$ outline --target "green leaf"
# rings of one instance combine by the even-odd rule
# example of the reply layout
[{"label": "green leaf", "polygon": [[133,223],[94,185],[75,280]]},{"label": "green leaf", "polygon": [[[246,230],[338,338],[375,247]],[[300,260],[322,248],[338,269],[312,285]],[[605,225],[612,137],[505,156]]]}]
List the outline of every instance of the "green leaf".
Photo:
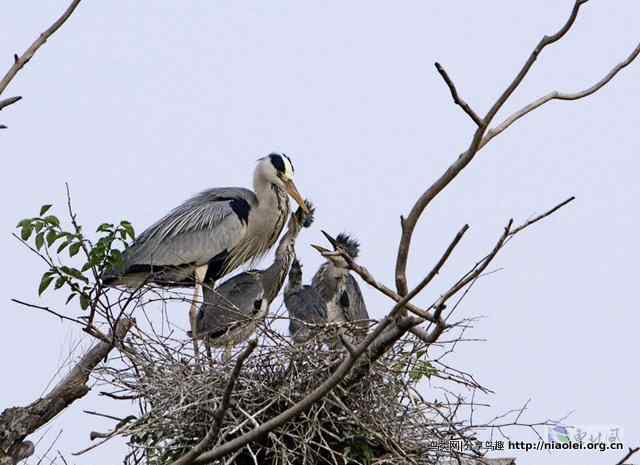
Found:
[{"label": "green leaf", "polygon": [[131,239],[134,239],[135,233],[134,229],[130,222],[123,220],[120,224],[124,231],[129,235]]},{"label": "green leaf", "polygon": [[57,252],[58,254],[64,250],[70,243],[71,245],[71,240],[68,240],[64,242],[58,247]]},{"label": "green leaf", "polygon": [[124,266],[124,258],[122,254],[123,253],[118,250],[112,250],[111,252],[110,263],[112,264],[114,268],[123,268]]},{"label": "green leaf", "polygon": [[43,218],[44,221],[52,225],[53,226],[59,227],[60,223],[59,219],[55,216],[54,215],[50,215]]},{"label": "green leaf", "polygon": [[59,236],[57,232],[53,229],[49,229],[47,233],[46,238],[47,246],[49,246],[49,247],[57,240]]},{"label": "green leaf", "polygon": [[89,270],[92,266],[91,262],[86,262],[81,269],[81,273],[82,271],[83,273]]},{"label": "green leaf", "polygon": [[67,279],[65,276],[61,276],[59,277],[58,277],[54,285],[54,289],[58,289],[62,287],[67,281]]},{"label": "green leaf", "polygon": [[90,305],[90,301],[89,297],[85,294],[80,294],[80,305],[82,310],[86,310],[89,306]]},{"label": "green leaf", "polygon": [[16,228],[21,228],[25,226],[26,225],[31,225],[33,219],[26,218],[21,220],[20,220],[16,226]]},{"label": "green leaf", "polygon": [[39,232],[36,236],[35,243],[37,251],[38,250],[40,250],[44,244],[44,234],[43,232]]},{"label": "green leaf", "polygon": [[96,232],[111,232],[112,228],[113,230],[114,225],[109,223],[103,223],[97,228]]},{"label": "green leaf", "polygon": [[39,215],[42,216],[53,206],[50,204],[46,204],[41,207]]},{"label": "green leaf", "polygon": [[76,255],[79,251],[82,245],[82,242],[76,242],[70,246],[69,249],[69,253],[70,257],[72,257]]},{"label": "green leaf", "polygon": [[31,235],[32,233],[32,227],[30,223],[29,225],[25,225],[22,227],[21,234],[21,238],[25,241],[27,241]]},{"label": "green leaf", "polygon": [[48,271],[47,273],[43,274],[38,290],[38,295],[40,296],[47,288],[50,284],[54,278],[54,276],[50,275]]},{"label": "green leaf", "polygon": [[77,279],[81,280],[86,283],[88,280],[80,271],[74,268],[66,266],[61,266],[60,269],[61,270],[66,274]]},{"label": "green leaf", "polygon": [[40,232],[43,228],[45,224],[45,223],[41,221],[36,221],[34,225],[34,228],[36,232]]}]

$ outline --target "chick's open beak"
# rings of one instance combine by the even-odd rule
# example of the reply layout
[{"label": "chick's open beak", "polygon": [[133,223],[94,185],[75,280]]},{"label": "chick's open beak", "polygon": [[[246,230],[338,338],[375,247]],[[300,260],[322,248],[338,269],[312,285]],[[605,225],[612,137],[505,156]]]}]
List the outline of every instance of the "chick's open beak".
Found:
[{"label": "chick's open beak", "polygon": [[330,243],[333,247],[335,251],[338,247],[337,241],[330,235],[325,231],[323,230],[321,230],[322,233],[325,237]]},{"label": "chick's open beak", "polygon": [[325,256],[325,255],[333,253],[333,252],[321,246],[313,244],[311,244],[311,247],[318,251],[321,255]]},{"label": "chick's open beak", "polygon": [[285,188],[289,195],[297,202],[300,207],[306,214],[310,213],[306,205],[305,204],[304,199],[298,191],[297,188],[292,180],[288,180],[284,182]]}]

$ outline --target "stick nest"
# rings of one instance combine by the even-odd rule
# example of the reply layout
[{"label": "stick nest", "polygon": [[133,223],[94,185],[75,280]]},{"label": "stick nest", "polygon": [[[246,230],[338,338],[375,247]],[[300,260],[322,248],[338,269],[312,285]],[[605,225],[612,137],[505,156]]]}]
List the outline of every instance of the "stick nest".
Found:
[{"label": "stick nest", "polygon": [[[408,337],[399,342],[381,358],[369,366],[364,377],[356,381],[347,379],[337,388],[299,415],[264,437],[215,463],[242,464],[432,464],[460,453],[434,448],[434,442],[467,439],[450,421],[455,414],[451,403],[426,402],[415,388],[419,382],[441,374],[426,358],[426,345],[417,339]],[[189,342],[159,337],[153,338],[134,332],[126,343],[131,350],[121,360],[123,367],[103,369],[98,376],[112,388],[111,395],[138,399],[141,414],[119,428],[117,434],[127,437],[131,452],[125,461],[129,463],[168,464],[185,453],[205,436],[214,421],[214,413],[219,406],[239,352],[229,361],[195,362]],[[321,343],[322,336],[297,347],[273,330],[261,327],[258,347],[245,362],[235,385],[231,401],[214,447],[251,430],[289,408],[328,378],[347,354],[344,350]]]}]

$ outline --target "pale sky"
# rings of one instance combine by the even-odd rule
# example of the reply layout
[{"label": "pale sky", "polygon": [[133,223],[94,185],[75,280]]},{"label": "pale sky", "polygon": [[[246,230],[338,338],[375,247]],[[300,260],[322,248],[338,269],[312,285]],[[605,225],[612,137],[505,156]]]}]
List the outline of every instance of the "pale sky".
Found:
[{"label": "pale sky", "polygon": [[[140,231],[191,194],[211,186],[250,186],[255,159],[272,151],[284,151],[295,161],[297,187],[318,206],[315,229],[303,233],[297,249],[308,271],[319,265],[320,259],[307,243],[320,241],[320,229],[351,232],[362,241],[361,262],[381,281],[392,286],[400,215],[406,214],[417,197],[467,146],[475,126],[451,101],[449,92],[432,65],[437,60],[447,68],[463,97],[482,115],[510,81],[542,35],[554,33],[566,19],[573,1],[546,0],[465,2],[234,2],[120,2],[83,2],[74,15],[22,71],[3,96],[22,95],[25,99],[1,112],[0,152],[4,163],[2,234],[4,320],[0,349],[5,377],[0,389],[0,409],[31,402],[40,395],[70,349],[83,338],[78,330],[45,314],[20,307],[9,300],[17,298],[63,310],[64,295],[37,297],[37,284],[44,264],[11,237],[16,222],[48,202],[64,207],[64,183],[69,181],[80,220],[92,231],[99,223],[127,218]],[[635,299],[638,247],[640,185],[637,181],[640,65],[637,61],[595,96],[578,102],[552,102],[526,117],[493,141],[426,212],[415,234],[409,268],[411,284],[418,282],[464,222],[472,227],[439,279],[416,303],[429,303],[492,246],[509,217],[521,222],[574,194],[577,201],[513,241],[492,266],[502,270],[480,281],[456,313],[457,317],[485,316],[466,336],[487,340],[459,345],[452,362],[495,391],[482,415],[487,418],[532,400],[525,421],[559,418],[571,410],[570,424],[619,426],[625,447],[639,445],[638,309]],[[576,91],[593,84],[630,53],[640,38],[640,3],[631,0],[593,1],[584,6],[572,31],[559,43],[547,49],[498,119],[551,90]],[[67,7],[63,0],[9,0],[0,34],[0,73]],[[89,395],[52,422],[43,445],[64,431],[56,447],[66,455],[89,445],[88,431],[109,429],[111,422],[81,413],[86,409],[126,414],[127,409]],[[520,465],[614,464],[624,453],[516,453]],[[70,461],[79,465],[118,463],[125,448],[117,442]],[[370,314],[380,318],[392,305],[373,290],[364,287]],[[532,440],[530,432],[511,432],[514,439]],[[176,323],[186,326],[185,311],[175,313]],[[79,313],[73,305],[64,311]]]}]

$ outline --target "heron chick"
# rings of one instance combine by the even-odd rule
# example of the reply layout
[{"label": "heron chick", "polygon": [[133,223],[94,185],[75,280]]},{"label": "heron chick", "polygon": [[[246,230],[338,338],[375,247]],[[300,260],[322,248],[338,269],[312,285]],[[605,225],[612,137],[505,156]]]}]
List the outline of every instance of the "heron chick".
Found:
[{"label": "heron chick", "polygon": [[307,208],[293,181],[294,169],[290,158],[284,154],[273,153],[258,160],[253,179],[254,191],[238,187],[217,188],[206,190],[184,202],[143,232],[125,252],[123,267],[106,272],[102,277],[104,285],[136,288],[144,284],[155,284],[165,287],[195,287],[190,312],[190,318],[193,332],[202,283],[206,281],[212,286],[215,281],[242,265],[266,254],[276,242],[290,214],[289,195],[295,200],[305,212]]},{"label": "heron chick", "polygon": [[[312,246],[326,259],[312,279],[312,286],[326,306],[328,323],[340,323],[345,322],[349,324],[349,332],[355,335],[355,340],[362,338],[368,332],[369,316],[360,287],[350,272],[348,263],[343,254],[355,260],[359,253],[359,242],[344,233],[339,234],[335,239],[323,230],[322,232],[333,247],[333,251],[317,245]],[[354,339],[348,336],[349,341]]]},{"label": "heron chick", "polygon": [[216,347],[225,347],[225,359],[229,358],[231,348],[249,338],[254,332],[259,322],[263,320],[268,312],[269,306],[281,290],[295,254],[295,241],[301,229],[309,227],[313,221],[314,207],[306,200],[304,210],[300,208],[291,216],[287,228],[276,249],[274,262],[265,270],[250,270],[239,274],[229,279],[215,288],[206,282],[204,288],[204,300],[198,312],[196,320],[196,337],[204,339],[206,343]]},{"label": "heron chick", "polygon": [[289,325],[289,333],[295,343],[303,343],[310,339],[317,331],[321,325],[327,322],[327,306],[316,289],[312,286],[302,284],[302,266],[296,257],[293,262],[288,277],[288,282],[284,292],[284,302],[290,318]]}]

